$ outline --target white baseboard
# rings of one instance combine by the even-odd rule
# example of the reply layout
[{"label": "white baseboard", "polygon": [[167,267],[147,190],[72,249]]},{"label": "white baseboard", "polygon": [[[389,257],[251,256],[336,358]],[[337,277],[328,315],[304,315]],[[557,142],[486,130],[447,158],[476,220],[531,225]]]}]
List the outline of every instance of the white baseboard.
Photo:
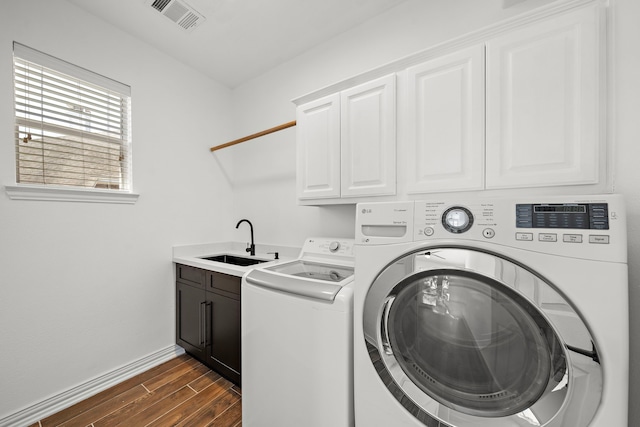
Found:
[{"label": "white baseboard", "polygon": [[184,353],[184,349],[175,344],[131,363],[66,391],[19,411],[4,418],[0,419],[0,427],[25,427],[56,413],[123,381]]}]

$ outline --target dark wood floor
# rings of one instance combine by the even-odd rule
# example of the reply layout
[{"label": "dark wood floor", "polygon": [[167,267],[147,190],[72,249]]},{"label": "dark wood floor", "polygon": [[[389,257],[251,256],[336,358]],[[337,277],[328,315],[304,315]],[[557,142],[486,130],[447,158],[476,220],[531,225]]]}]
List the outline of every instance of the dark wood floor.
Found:
[{"label": "dark wood floor", "polygon": [[241,427],[241,392],[240,388],[189,356],[183,355],[164,363],[40,421],[29,427],[48,427],[52,426],[79,427],[96,427],[119,426],[133,427],[152,426],[196,426]]}]

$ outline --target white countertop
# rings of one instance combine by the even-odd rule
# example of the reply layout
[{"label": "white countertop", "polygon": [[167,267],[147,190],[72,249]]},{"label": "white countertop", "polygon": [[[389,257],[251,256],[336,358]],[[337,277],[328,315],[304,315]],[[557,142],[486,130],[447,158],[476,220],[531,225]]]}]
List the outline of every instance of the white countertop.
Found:
[{"label": "white countertop", "polygon": [[[176,263],[241,277],[247,272],[257,267],[269,266],[290,261],[298,257],[301,248],[273,245],[256,244],[256,253],[255,257],[251,257],[246,250],[246,243],[236,242],[217,242],[213,243],[173,246],[173,262]],[[268,260],[268,262],[246,266],[242,266],[206,260],[201,258],[211,256],[220,255],[227,254],[244,257]],[[275,261],[273,252],[278,252],[280,258]]]}]

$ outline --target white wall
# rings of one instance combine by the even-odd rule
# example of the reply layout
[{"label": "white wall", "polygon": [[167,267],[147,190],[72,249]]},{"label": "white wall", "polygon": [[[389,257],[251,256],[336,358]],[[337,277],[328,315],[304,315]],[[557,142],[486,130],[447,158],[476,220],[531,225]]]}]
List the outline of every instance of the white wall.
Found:
[{"label": "white wall", "polygon": [[[295,109],[290,100],[325,86],[532,8],[550,2],[530,0],[502,10],[502,0],[481,1],[473,0],[410,0],[390,11],[320,46],[234,90],[235,132],[239,137],[295,119]],[[281,132],[227,149],[226,156],[233,156],[235,208],[237,214],[251,218],[256,225],[256,240],[296,244],[312,234],[354,236],[354,207],[297,207],[295,199],[295,129],[289,129]],[[640,227],[640,196],[638,192],[640,147],[640,87],[637,80],[640,73],[640,25],[640,3],[636,0],[612,0],[614,23],[612,93],[612,132],[618,153],[614,160],[617,182],[616,191],[625,195],[628,203],[631,330],[631,359],[640,359],[640,241],[638,232]],[[631,365],[631,403],[640,400],[640,367]],[[630,409],[631,425],[640,424],[640,408],[632,404]],[[608,284],[596,284],[603,287],[603,298]]]},{"label": "white wall", "polygon": [[21,201],[10,200],[0,186],[0,419],[21,409],[174,344],[175,316],[171,245],[231,239],[235,218],[231,218],[232,192],[229,182],[207,148],[231,137],[230,91],[63,0],[3,0],[0,6],[0,185],[15,184],[12,89],[12,44],[14,40],[132,86],[134,189],[141,194],[136,205]]},{"label": "white wall", "polygon": [[617,145],[616,171],[617,181],[616,191],[625,195],[627,204],[629,251],[628,260],[629,264],[630,322],[630,391],[629,426],[640,425],[640,382],[640,366],[637,362],[640,358],[640,187],[640,170],[638,162],[640,155],[640,86],[637,79],[640,74],[640,27],[637,23],[640,19],[640,3],[636,0],[616,0],[614,4],[614,54],[613,95],[615,101],[613,105],[613,120],[614,140]]}]

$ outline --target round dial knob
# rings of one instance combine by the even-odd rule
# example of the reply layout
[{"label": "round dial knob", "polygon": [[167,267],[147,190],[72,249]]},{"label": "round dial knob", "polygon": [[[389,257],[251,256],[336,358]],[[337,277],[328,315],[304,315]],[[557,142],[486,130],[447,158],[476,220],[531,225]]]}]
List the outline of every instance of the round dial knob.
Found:
[{"label": "round dial knob", "polygon": [[448,209],[443,213],[442,220],[443,225],[446,230],[452,233],[463,233],[470,229],[473,223],[473,216],[469,210],[463,207],[456,206]]},{"label": "round dial knob", "polygon": [[340,248],[340,244],[338,241],[334,241],[330,243],[329,248],[330,252],[336,252]]}]

